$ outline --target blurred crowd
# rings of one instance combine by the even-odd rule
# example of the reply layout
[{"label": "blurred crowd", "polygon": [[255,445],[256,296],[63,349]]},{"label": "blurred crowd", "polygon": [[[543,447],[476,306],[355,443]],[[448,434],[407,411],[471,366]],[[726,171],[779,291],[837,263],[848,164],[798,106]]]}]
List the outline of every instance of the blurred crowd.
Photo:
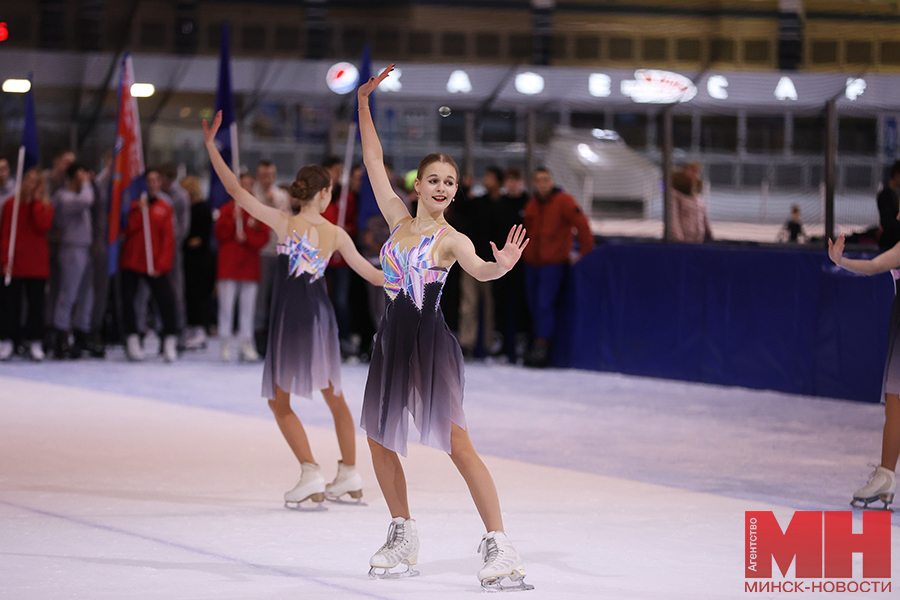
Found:
[{"label": "blurred crowd", "polygon": [[[147,192],[128,206],[119,232],[110,236],[109,217],[110,164],[96,172],[79,163],[69,151],[56,155],[49,170],[33,169],[23,174],[18,204],[13,201],[15,188],[8,161],[0,158],[0,261],[5,281],[0,282],[0,361],[19,355],[34,360],[103,357],[109,344],[123,344],[129,360],[142,361],[148,352],[157,351],[167,362],[176,360],[181,352],[205,348],[210,337],[218,337],[222,360],[257,361],[267,346],[269,308],[279,239],[231,200],[214,210],[205,199],[197,176],[180,177],[173,163],[146,169]],[[519,264],[502,279],[481,283],[457,268],[452,270],[440,306],[466,357],[546,367],[556,326],[555,315],[568,268],[594,247],[589,223],[574,199],[554,184],[552,174],[544,168],[535,171],[529,192],[520,170],[488,167],[481,177],[464,177],[456,197],[445,214],[449,223],[471,239],[480,258],[493,261],[492,241],[501,249],[513,227],[525,224],[530,241]],[[342,354],[345,358],[366,360],[384,308],[384,292],[357,276],[338,253],[331,257],[326,276],[339,327]],[[347,229],[363,255],[376,266],[390,232],[371,195],[366,195],[362,168],[352,164],[347,191],[341,189],[343,161],[330,156],[321,163],[333,176],[333,199],[323,216]],[[264,160],[240,176],[241,185],[267,205],[291,213],[291,198],[278,183],[276,165]],[[398,177],[387,167],[397,193],[415,215],[414,176]]]}]

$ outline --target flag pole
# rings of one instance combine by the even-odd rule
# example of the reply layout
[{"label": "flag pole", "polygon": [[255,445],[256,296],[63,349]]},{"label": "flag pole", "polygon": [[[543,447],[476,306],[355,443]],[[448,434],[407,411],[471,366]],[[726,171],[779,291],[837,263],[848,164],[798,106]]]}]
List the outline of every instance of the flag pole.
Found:
[{"label": "flag pole", "polygon": [[141,195],[141,199],[140,203],[142,211],[142,215],[144,239],[145,253],[148,272],[148,275],[155,276],[155,270],[153,262],[152,242],[150,237],[151,233],[149,218],[149,205],[147,193],[143,192]]},{"label": "flag pole", "polygon": [[349,126],[348,135],[344,159],[344,166],[340,182],[341,188],[341,194],[339,200],[339,209],[337,225],[344,229],[346,218],[349,184],[352,167],[352,161],[355,143],[356,129],[356,122],[351,122]]},{"label": "flag pole", "polygon": [[19,209],[19,203],[21,192],[21,185],[24,171],[25,145],[20,145],[18,153],[18,157],[16,181],[14,191],[14,202],[12,211],[11,228],[8,256],[7,272],[5,276],[5,286],[9,286],[11,282],[13,265],[15,254],[15,248],[17,233],[17,224]]}]

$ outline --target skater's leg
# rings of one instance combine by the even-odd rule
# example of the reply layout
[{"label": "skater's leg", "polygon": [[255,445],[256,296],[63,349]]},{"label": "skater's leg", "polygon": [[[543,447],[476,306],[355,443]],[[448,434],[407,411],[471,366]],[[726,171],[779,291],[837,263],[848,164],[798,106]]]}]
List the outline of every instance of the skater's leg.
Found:
[{"label": "skater's leg", "polygon": [[900,453],[900,395],[894,394],[885,394],[885,423],[883,433],[883,442],[881,466],[891,471],[895,471]]},{"label": "skater's leg", "polygon": [[306,433],[299,419],[290,407],[290,394],[276,386],[275,399],[269,399],[269,405],[275,417],[276,421],[288,444],[300,463],[315,463]]},{"label": "skater's leg", "polygon": [[347,466],[355,466],[355,425],[350,411],[342,394],[335,394],[333,384],[329,388],[321,390],[324,398],[334,418],[335,427],[342,458],[342,463]]},{"label": "skater's leg", "polygon": [[476,452],[467,431],[454,424],[451,427],[451,443],[452,451],[450,456],[466,482],[487,531],[503,531],[503,526],[500,505],[496,487],[488,470]]},{"label": "skater's leg", "polygon": [[372,439],[368,438],[374,468],[378,482],[393,518],[401,517],[405,519],[410,519],[405,475],[397,453],[386,448]]}]

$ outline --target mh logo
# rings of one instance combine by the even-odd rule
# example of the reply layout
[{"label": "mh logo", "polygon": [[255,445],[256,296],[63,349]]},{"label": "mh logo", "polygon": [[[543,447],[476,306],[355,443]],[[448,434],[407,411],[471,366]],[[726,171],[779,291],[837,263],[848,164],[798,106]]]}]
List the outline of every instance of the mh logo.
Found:
[{"label": "mh logo", "polygon": [[786,530],[782,531],[772,511],[745,511],[745,578],[772,578],[772,557],[784,576],[795,559],[795,578],[852,578],[852,554],[860,552],[863,556],[863,578],[891,578],[891,512],[863,512],[863,532],[856,534],[852,532],[852,511],[796,511]]}]

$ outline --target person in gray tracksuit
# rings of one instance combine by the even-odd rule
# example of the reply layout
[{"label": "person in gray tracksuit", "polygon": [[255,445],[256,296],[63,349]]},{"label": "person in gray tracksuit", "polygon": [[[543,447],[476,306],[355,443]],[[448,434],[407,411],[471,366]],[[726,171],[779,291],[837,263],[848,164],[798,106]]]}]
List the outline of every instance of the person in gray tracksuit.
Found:
[{"label": "person in gray tracksuit", "polygon": [[54,308],[52,324],[55,332],[54,352],[57,358],[77,357],[77,353],[69,342],[69,332],[73,329],[77,342],[86,339],[91,329],[93,299],[91,248],[93,239],[92,210],[95,199],[89,171],[82,165],[76,162],[71,164],[67,170],[68,182],[53,195],[54,219],[60,231],[59,253],[57,258],[60,276],[59,291]]},{"label": "person in gray tracksuit", "polygon": [[179,329],[184,330],[187,325],[186,313],[183,245],[190,230],[191,206],[191,200],[189,194],[177,181],[177,167],[172,163],[167,163],[159,167],[161,178],[161,189],[171,199],[171,203],[174,213],[174,227],[176,251],[172,269],[169,274],[176,300],[177,319]]}]

